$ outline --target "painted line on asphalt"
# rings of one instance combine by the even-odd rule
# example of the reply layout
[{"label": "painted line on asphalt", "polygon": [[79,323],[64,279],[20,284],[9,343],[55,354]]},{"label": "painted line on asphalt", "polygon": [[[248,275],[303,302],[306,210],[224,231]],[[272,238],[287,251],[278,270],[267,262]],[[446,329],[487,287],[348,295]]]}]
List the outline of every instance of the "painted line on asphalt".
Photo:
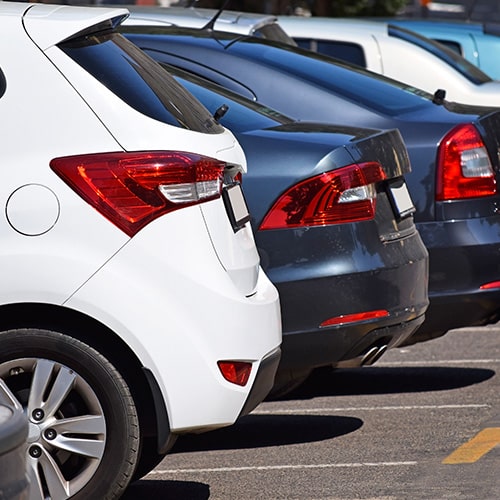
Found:
[{"label": "painted line on asphalt", "polygon": [[483,456],[500,444],[500,427],[491,427],[489,428],[484,428],[471,439],[462,445],[449,455],[441,462],[444,464],[454,464],[473,463],[479,460]]},{"label": "painted line on asphalt", "polygon": [[155,470],[147,475],[175,474],[178,473],[188,473],[227,472],[255,471],[276,470],[318,469],[335,468],[348,468],[371,467],[386,467],[409,466],[413,466],[419,463],[415,461],[404,461],[400,462],[379,462],[349,463],[327,464],[307,464],[289,465],[257,466],[231,467],[208,468],[190,469],[177,469]]},{"label": "painted line on asphalt", "polygon": [[298,408],[290,409],[269,409],[271,410],[258,409],[254,410],[250,415],[262,414],[260,415],[283,414],[298,414],[321,413],[363,411],[390,411],[425,410],[433,410],[440,409],[444,410],[453,409],[482,409],[491,407],[487,404],[466,404],[462,405],[454,404],[448,405],[416,405],[394,406],[381,406],[359,407],[342,407],[320,408],[302,409]]}]

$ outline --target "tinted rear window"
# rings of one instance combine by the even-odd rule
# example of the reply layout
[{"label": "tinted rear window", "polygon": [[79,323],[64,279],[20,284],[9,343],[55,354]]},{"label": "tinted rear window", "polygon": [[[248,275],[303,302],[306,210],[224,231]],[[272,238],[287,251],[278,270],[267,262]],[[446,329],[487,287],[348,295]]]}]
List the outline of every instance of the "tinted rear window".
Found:
[{"label": "tinted rear window", "polygon": [[293,120],[267,107],[245,98],[218,85],[173,67],[166,66],[169,71],[175,76],[175,78],[203,103],[205,107],[213,114],[224,104],[228,106],[227,111],[220,120],[223,125],[234,132],[243,132],[249,130],[265,129],[291,123]]},{"label": "tinted rear window", "polygon": [[84,36],[64,42],[58,46],[70,57],[126,103],[141,113],[164,123],[203,133],[220,133],[225,130],[213,118],[205,107],[182,87],[168,72],[120,34],[112,32]]}]

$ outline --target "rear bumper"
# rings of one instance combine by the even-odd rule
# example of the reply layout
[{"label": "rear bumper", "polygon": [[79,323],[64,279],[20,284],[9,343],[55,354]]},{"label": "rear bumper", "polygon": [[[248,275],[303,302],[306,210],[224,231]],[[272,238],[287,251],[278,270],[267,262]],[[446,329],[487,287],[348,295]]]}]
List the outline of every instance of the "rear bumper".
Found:
[{"label": "rear bumper", "polygon": [[[238,284],[222,266],[198,207],[189,207],[152,222],[140,232],[111,259],[66,302],[66,306],[85,313],[104,324],[127,344],[140,364],[151,373],[157,383],[166,408],[171,432],[201,432],[233,424],[248,403],[258,372],[260,387],[272,385],[275,374],[268,374],[269,380],[265,383],[265,371],[259,371],[260,364],[281,345],[281,325],[278,292],[263,272],[259,273],[254,294],[247,297],[240,290]],[[252,362],[253,367],[248,383],[243,386],[227,382],[216,364],[221,360]],[[255,390],[252,396],[254,402],[265,389]]]},{"label": "rear bumper", "polygon": [[500,280],[500,216],[446,222],[418,224],[418,229],[429,252],[429,295],[430,305],[426,313],[426,319],[419,331],[412,337],[412,343],[437,337],[451,329],[482,325],[497,321],[500,317],[500,287],[484,290],[479,287],[485,284]]},{"label": "rear bumper", "polygon": [[240,417],[249,413],[262,402],[272,389],[275,377],[281,357],[281,349],[278,348],[261,361],[258,371],[255,378],[254,383],[243,408],[240,414]]},{"label": "rear bumper", "polygon": [[440,337],[452,329],[476,326],[481,326],[498,322],[500,318],[500,290],[477,290],[464,293],[446,295],[442,294],[431,298],[430,305],[426,313],[426,320],[416,333],[400,345],[410,345]]},{"label": "rear bumper", "polygon": [[424,320],[424,314],[411,320],[382,327],[378,322],[357,323],[355,327],[326,328],[315,332],[299,332],[283,336],[282,355],[279,371],[289,371],[296,372],[317,367],[330,365],[341,367],[352,367],[373,364],[386,350],[403,344],[418,328]]},{"label": "rear bumper", "polygon": [[[323,227],[281,231],[259,231],[256,236],[263,266],[268,276],[278,289],[280,297],[283,335],[296,337],[302,333],[321,334],[327,329],[320,327],[325,321],[342,316],[380,310],[388,311],[389,315],[378,322],[363,325],[358,329],[365,332],[381,327],[409,321],[423,314],[428,305],[428,253],[417,231],[404,238],[386,243],[381,242],[374,224],[351,224],[330,225],[326,231]],[[348,342],[351,326],[338,329]]]},{"label": "rear bumper", "polygon": [[[279,235],[281,242],[273,242],[275,248],[286,248],[277,256],[272,254],[269,262],[276,262],[280,256],[284,261],[280,267],[267,267],[268,275],[279,291],[283,329],[282,358],[279,369],[280,375],[284,371],[296,372],[350,360],[354,363],[367,363],[375,361],[378,349],[387,349],[397,345],[412,334],[422,322],[428,303],[428,254],[417,232],[399,241],[383,244],[372,234],[358,230],[350,235],[346,228],[332,226],[329,231],[305,231],[295,235],[290,231],[284,231]],[[335,326],[321,327],[322,323],[331,318],[385,309],[389,316]],[[273,235],[260,232],[257,237],[260,241],[260,247],[272,248],[270,240]],[[370,354],[373,359],[364,358],[372,348],[378,348]]]}]

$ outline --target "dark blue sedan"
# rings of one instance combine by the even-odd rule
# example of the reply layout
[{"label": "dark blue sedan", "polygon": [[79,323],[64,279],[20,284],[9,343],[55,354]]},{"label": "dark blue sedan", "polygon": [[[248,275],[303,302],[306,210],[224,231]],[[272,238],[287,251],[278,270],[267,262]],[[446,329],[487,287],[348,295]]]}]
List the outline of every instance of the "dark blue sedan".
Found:
[{"label": "dark blue sedan", "polygon": [[414,210],[404,179],[410,168],[406,149],[398,131],[386,131],[294,121],[269,108],[261,106],[225,89],[177,69],[168,67],[178,80],[233,132],[245,151],[249,168],[243,183],[263,267],[280,292],[283,324],[282,358],[273,391],[273,395],[283,394],[306,377],[312,368],[325,365],[356,366],[373,363],[387,350],[404,342],[422,323],[427,305],[428,254],[412,220]]},{"label": "dark blue sedan", "polygon": [[416,206],[415,221],[429,253],[429,292],[430,304],[424,323],[408,342],[417,342],[440,336],[451,329],[497,322],[500,316],[500,196],[498,188],[500,136],[500,111],[447,102],[439,91],[433,96],[380,76],[308,51],[274,42],[224,33],[177,28],[173,29],[128,27],[126,35],[155,59],[190,71],[298,119],[385,129],[399,128],[407,146],[412,166],[412,173],[406,177],[411,196]]}]

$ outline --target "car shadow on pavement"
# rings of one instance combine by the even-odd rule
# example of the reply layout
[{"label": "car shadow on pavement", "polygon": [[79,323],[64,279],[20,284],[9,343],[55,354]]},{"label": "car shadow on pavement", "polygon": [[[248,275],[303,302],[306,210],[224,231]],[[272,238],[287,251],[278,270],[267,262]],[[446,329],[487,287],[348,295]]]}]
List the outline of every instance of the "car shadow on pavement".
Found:
[{"label": "car shadow on pavement", "polygon": [[307,399],[318,397],[353,395],[369,395],[399,393],[410,393],[432,391],[442,391],[460,388],[480,383],[492,378],[496,372],[488,369],[453,367],[378,367],[374,366],[352,369],[335,369],[328,368],[315,370],[307,380],[298,388],[280,400]]},{"label": "car shadow on pavement", "polygon": [[213,450],[248,449],[306,443],[331,439],[354,432],[363,425],[363,421],[355,417],[305,415],[251,414],[242,418],[234,425],[204,434],[183,436],[179,438],[170,453],[180,453]]},{"label": "car shadow on pavement", "polygon": [[[340,416],[295,415],[257,415],[251,414],[242,418],[232,426],[197,435],[186,435],[179,438],[170,452],[171,454],[180,453],[201,452],[211,450],[244,449],[277,446],[325,440],[341,436],[355,431],[363,425],[363,421],[357,418]],[[207,484],[190,481],[180,481],[153,479],[146,478],[132,484],[121,499],[126,500],[163,499],[170,498],[174,499],[204,500],[210,497],[210,490]]]},{"label": "car shadow on pavement", "polygon": [[168,499],[199,500],[207,500],[210,496],[210,489],[209,485],[192,481],[183,481],[161,480],[156,479],[154,480],[141,480],[136,482],[129,486],[125,493],[120,499],[125,500]]}]

